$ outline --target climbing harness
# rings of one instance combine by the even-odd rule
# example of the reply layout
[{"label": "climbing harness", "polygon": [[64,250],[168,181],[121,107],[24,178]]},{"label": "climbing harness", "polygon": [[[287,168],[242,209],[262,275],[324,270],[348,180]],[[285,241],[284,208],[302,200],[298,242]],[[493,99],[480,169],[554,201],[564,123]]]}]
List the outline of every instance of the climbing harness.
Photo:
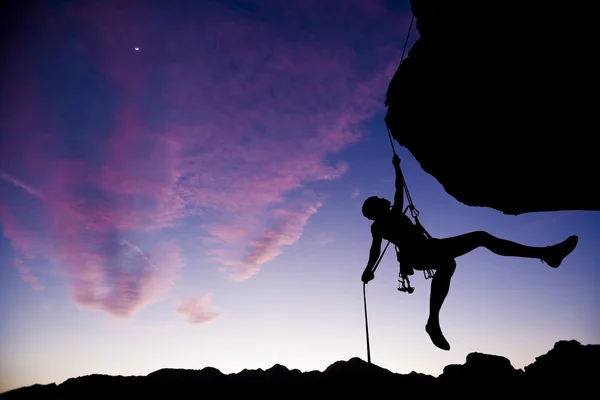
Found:
[{"label": "climbing harness", "polygon": [[[427,231],[418,219],[419,213],[413,202],[404,177],[404,173],[401,173],[403,187],[408,203],[408,205],[402,213],[406,214],[408,210],[415,221],[415,225],[418,229],[427,239],[431,239],[432,237]],[[399,286],[398,290],[404,292],[411,294],[414,292],[414,288],[410,284],[409,275],[413,275],[414,271],[411,267],[402,268],[402,262],[400,252],[397,246],[395,246],[397,258],[400,265],[399,280]],[[394,156],[396,154],[390,130],[386,120],[386,128]],[[423,272],[425,279],[431,279],[434,275],[434,271],[430,269],[423,270]]]},{"label": "climbing harness", "polygon": [[[403,267],[400,250],[395,245],[397,260],[400,266],[399,279],[399,285],[398,290],[412,294],[415,288],[411,286],[408,276],[415,274],[412,267]],[[431,236],[423,226],[418,219],[419,211],[414,205],[403,174],[401,172],[403,188],[408,202],[408,205],[402,213],[406,214],[408,210],[415,221],[415,225],[419,230],[427,239],[431,239]],[[367,353],[368,363],[371,364],[370,343],[369,338],[367,309],[366,290],[366,285],[363,281],[363,291],[364,309],[366,333]],[[372,270],[374,274],[383,257],[390,243],[388,241]],[[423,270],[425,279],[431,279],[435,275],[434,271],[430,269]],[[386,121],[386,126],[393,153],[396,154],[389,127]]]},{"label": "climbing harness", "polygon": [[[415,221],[415,225],[420,232],[428,239],[433,238],[427,231],[418,219],[419,213],[413,202],[404,177],[404,174],[401,172],[403,190],[404,190],[408,203],[409,203],[403,212],[405,215],[409,209],[411,215]],[[408,267],[402,268],[402,260],[400,251],[396,245],[395,247],[397,259],[400,265],[399,280],[399,286],[397,290],[411,294],[414,292],[414,288],[410,284],[409,275],[413,275],[414,271],[412,267]],[[372,270],[373,274],[375,272],[385,253],[390,243],[389,240],[375,264]],[[430,269],[423,270],[423,272],[425,279],[431,279],[435,275],[434,271]],[[392,149],[394,155],[396,155],[395,148],[393,143],[390,129],[386,121],[386,126]]]}]

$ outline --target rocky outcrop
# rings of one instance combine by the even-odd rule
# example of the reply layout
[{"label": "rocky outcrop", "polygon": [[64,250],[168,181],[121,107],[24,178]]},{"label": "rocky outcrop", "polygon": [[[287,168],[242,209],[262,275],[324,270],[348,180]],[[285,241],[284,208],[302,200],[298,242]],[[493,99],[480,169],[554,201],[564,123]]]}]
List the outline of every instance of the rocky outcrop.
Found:
[{"label": "rocky outcrop", "polygon": [[510,3],[469,0],[454,2],[439,0],[410,0],[419,36],[391,81],[387,94],[388,114],[386,118],[395,139],[412,153],[424,170],[436,178],[450,195],[466,205],[490,207],[514,215],[537,211],[578,210],[600,210],[600,192],[594,188],[600,177],[600,159],[596,141],[599,123],[597,116],[598,70],[592,4],[577,3],[577,7],[566,2],[560,9],[555,3],[525,1]]},{"label": "rocky outcrop", "polygon": [[598,392],[598,384],[597,380],[600,375],[600,346],[583,346],[575,340],[557,342],[552,350],[547,353],[536,358],[534,363],[524,368],[530,385],[534,390],[536,398],[549,398],[555,393],[564,393],[566,398],[583,398],[586,396],[577,396],[576,393],[585,393],[582,388],[589,388],[588,396]]},{"label": "rocky outcrop", "polygon": [[0,399],[47,399],[118,398],[165,398],[172,399],[205,398],[235,399],[240,398],[283,399],[309,399],[401,397],[416,400],[447,398],[474,399],[522,399],[541,398],[545,399],[584,398],[595,389],[596,384],[593,378],[600,374],[600,345],[582,345],[574,340],[557,342],[551,351],[537,358],[535,362],[522,370],[514,368],[508,359],[495,355],[472,353],[468,355],[464,365],[448,365],[439,377],[412,372],[408,374],[398,374],[357,358],[336,362],[323,371],[302,372],[296,369],[290,370],[280,364],[266,370],[244,370],[236,374],[223,374],[217,369],[208,367],[201,370],[162,369],[145,376],[117,376],[93,375],[69,379],[61,384],[36,385],[11,391],[0,395]]},{"label": "rocky outcrop", "polygon": [[437,397],[477,399],[494,397],[503,399],[514,398],[515,392],[527,392],[526,380],[523,371],[515,369],[507,358],[499,356],[479,353],[472,353],[467,356],[465,365],[449,365],[445,367],[443,372],[437,379],[436,391]]}]

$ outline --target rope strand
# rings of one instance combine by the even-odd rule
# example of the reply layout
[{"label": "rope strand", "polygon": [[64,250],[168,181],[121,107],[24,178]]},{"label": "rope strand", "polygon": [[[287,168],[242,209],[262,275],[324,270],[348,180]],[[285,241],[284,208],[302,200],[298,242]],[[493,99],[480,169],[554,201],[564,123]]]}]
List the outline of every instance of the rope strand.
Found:
[{"label": "rope strand", "polygon": [[406,37],[402,53],[401,58],[401,64],[404,60],[404,56],[408,41],[413,23],[414,19],[414,14],[413,12],[409,26],[408,32]]},{"label": "rope strand", "polygon": [[[370,343],[369,339],[368,322],[367,312],[366,291],[366,285],[363,281],[363,291],[364,309],[365,319],[366,335],[367,353],[368,363],[371,364]],[[407,34],[402,52],[400,64],[404,61],[405,52],[410,35],[414,19],[414,12],[412,15]],[[411,210],[416,209],[413,204],[405,182],[402,175],[403,184],[406,194]],[[388,242],[382,253],[374,266],[372,271],[375,272],[388,247],[390,242]],[[388,125],[386,120],[386,126],[390,142],[394,155],[396,155],[395,148],[393,143],[393,139]]]},{"label": "rope strand", "polygon": [[369,337],[368,324],[367,310],[366,293],[366,285],[367,284],[363,283],[363,289],[364,309],[365,321],[366,333],[367,353],[368,363],[371,364],[370,345]]},{"label": "rope strand", "polygon": [[[411,19],[406,37],[401,56],[400,66],[404,60],[405,53],[408,42],[410,35],[413,23],[415,17],[413,12]],[[396,155],[395,148],[393,142],[391,133],[389,127],[386,122],[386,125],[391,145],[394,155]]]},{"label": "rope strand", "polygon": [[394,146],[392,137],[390,129],[387,123],[387,121],[385,121],[386,127],[387,129],[388,135],[392,149],[394,155],[397,155],[395,151],[395,147]]}]

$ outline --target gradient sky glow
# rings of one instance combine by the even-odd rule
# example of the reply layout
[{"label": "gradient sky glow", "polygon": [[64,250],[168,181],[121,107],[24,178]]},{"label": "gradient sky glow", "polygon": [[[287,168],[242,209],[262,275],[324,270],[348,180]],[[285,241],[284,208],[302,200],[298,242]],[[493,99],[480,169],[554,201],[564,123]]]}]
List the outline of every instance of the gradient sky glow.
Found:
[{"label": "gradient sky glow", "polygon": [[[226,373],[281,364],[305,371],[325,368],[333,362],[366,355],[361,275],[367,261],[370,242],[369,222],[359,213],[363,199],[371,195],[394,196],[392,154],[383,122],[385,90],[398,64],[411,15],[407,0],[189,1],[33,1],[5,18],[11,22],[2,37],[0,89],[0,391],[38,383],[52,383],[87,374],[144,375],[161,368],[217,368]],[[424,330],[430,285],[418,271],[411,281],[417,289],[412,296],[396,291],[398,268],[391,248],[367,288],[372,361],[395,372],[439,375],[446,364],[461,363],[473,351],[504,355],[519,369],[563,339],[600,344],[600,245],[600,212],[559,212],[507,216],[490,209],[466,207],[447,194],[435,179],[423,172],[408,150],[396,145],[411,193],[429,232],[438,238],[478,230],[532,245],[550,245],[576,233],[580,244],[557,271],[532,259],[501,258],[481,248],[461,258],[440,321],[453,350],[447,353],[433,346]],[[409,45],[419,36],[414,29]]]}]

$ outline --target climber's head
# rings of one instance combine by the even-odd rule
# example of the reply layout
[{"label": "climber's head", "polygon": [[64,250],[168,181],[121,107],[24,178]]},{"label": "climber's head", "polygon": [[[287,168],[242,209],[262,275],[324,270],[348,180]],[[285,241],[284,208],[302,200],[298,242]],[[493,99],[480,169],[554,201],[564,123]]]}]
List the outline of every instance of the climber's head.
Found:
[{"label": "climber's head", "polygon": [[390,201],[384,198],[380,198],[376,196],[371,196],[364,201],[362,208],[362,215],[371,220],[375,220],[386,213],[390,209],[391,203]]}]

